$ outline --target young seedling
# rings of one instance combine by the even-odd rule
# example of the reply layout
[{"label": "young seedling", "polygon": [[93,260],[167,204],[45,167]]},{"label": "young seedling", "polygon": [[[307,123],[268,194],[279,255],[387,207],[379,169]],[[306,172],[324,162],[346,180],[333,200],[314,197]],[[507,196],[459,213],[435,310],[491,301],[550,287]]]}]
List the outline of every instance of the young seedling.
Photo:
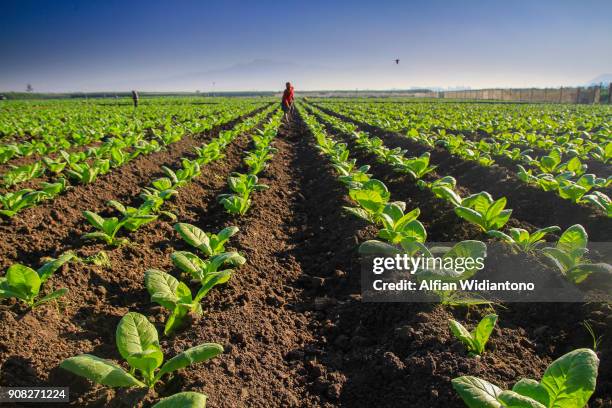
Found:
[{"label": "young seedling", "polygon": [[225,283],[231,276],[231,269],[219,270],[222,266],[234,267],[242,265],[246,262],[246,259],[236,252],[226,252],[219,254],[213,256],[207,260],[203,260],[193,253],[185,251],[181,251],[172,253],[171,258],[175,266],[185,272],[191,275],[192,279],[199,281],[204,286],[210,280],[221,274],[224,278],[216,283]]},{"label": "young seedling", "polygon": [[40,292],[41,287],[53,274],[58,269],[67,262],[74,258],[74,253],[68,252],[46,263],[36,271],[26,266],[19,264],[15,264],[8,268],[6,275],[0,278],[0,298],[16,298],[22,301],[29,307],[34,308],[42,304],[65,295],[69,290],[65,288],[59,289],[37,300],[36,299]]},{"label": "young seedling", "polygon": [[520,228],[511,228],[508,234],[495,230],[488,231],[487,234],[502,241],[514,245],[525,252],[530,252],[536,250],[538,246],[545,242],[542,238],[549,233],[562,231],[559,226],[551,226],[540,229],[531,234],[527,230]]},{"label": "young seedling", "polygon": [[187,315],[190,313],[197,315],[202,315],[202,310],[200,302],[214,286],[227,281],[231,275],[229,272],[213,274],[204,282],[194,298],[191,292],[187,285],[168,274],[159,270],[151,269],[145,272],[145,285],[151,297],[151,301],[159,304],[171,312],[165,324],[164,334],[168,335],[184,325]]},{"label": "young seedling", "polygon": [[425,151],[421,156],[412,158],[403,158],[395,163],[393,165],[401,171],[409,174],[413,179],[418,180],[427,174],[431,172],[438,167],[430,164],[430,153]]},{"label": "young seedling", "polygon": [[14,192],[8,192],[4,195],[0,195],[0,203],[2,206],[0,210],[0,214],[8,217],[12,217],[22,210],[36,204],[40,198],[40,195],[36,192],[30,189],[24,189]]},{"label": "young seedling", "polygon": [[459,322],[449,318],[449,324],[452,334],[465,345],[467,350],[470,355],[480,355],[484,352],[486,344],[496,324],[498,316],[495,314],[489,314],[483,317],[483,318],[472,332],[470,332]]},{"label": "young seedling", "polygon": [[229,214],[236,215],[245,215],[252,203],[252,201],[250,198],[241,196],[234,194],[224,194],[219,196],[219,202],[223,205],[225,209]]},{"label": "young seedling", "polygon": [[566,278],[575,283],[579,283],[583,281],[590,275],[594,273],[601,274],[612,275],[612,266],[605,263],[591,263],[584,257],[588,251],[587,246],[588,240],[588,236],[585,230],[579,223],[570,227],[563,233],[554,247],[546,247],[541,250],[553,263]]},{"label": "young seedling", "polygon": [[157,215],[150,214],[150,208],[146,207],[134,208],[135,207],[126,206],[115,200],[109,200],[107,204],[121,213],[123,216],[122,222],[124,227],[129,231],[135,231],[145,224],[157,219]]},{"label": "young seedling", "polygon": [[104,218],[93,212],[87,211],[83,211],[83,215],[92,226],[98,230],[94,232],[84,234],[82,238],[90,240],[100,240],[105,242],[110,245],[118,246],[127,243],[127,239],[116,238],[116,235],[125,223],[125,220],[120,220],[116,217]]},{"label": "young seedling", "polygon": [[358,186],[349,190],[349,197],[359,205],[359,207],[344,207],[344,209],[355,215],[372,223],[377,224],[382,222],[382,214],[390,198],[390,192],[384,183],[376,179],[371,179]]},{"label": "young seedling", "polygon": [[592,204],[606,213],[607,217],[612,217],[612,199],[605,194],[598,191],[596,191],[591,194],[585,195],[582,201],[587,202]]},{"label": "young seedling", "polygon": [[504,209],[508,200],[504,197],[494,201],[489,192],[481,192],[467,197],[461,201],[461,205],[455,208],[455,211],[458,216],[478,226],[485,232],[490,230],[499,229],[507,223],[512,213],[512,209]]},{"label": "young seedling", "polygon": [[521,408],[584,408],[595,389],[599,363],[597,355],[591,349],[576,349],[555,360],[545,371],[541,381],[530,379],[520,379],[511,390],[502,390],[497,386],[481,378],[470,376],[462,376],[452,380],[452,385],[469,408],[500,408],[504,407]]},{"label": "young seedling", "polygon": [[153,388],[163,375],[179,370],[193,364],[211,359],[223,352],[223,347],[215,343],[205,343],[183,351],[163,364],[164,356],[160,346],[156,329],[143,315],[133,312],[129,312],[121,320],[117,327],[116,334],[116,345],[120,354],[130,367],[129,372],[114,362],[87,354],[83,354],[66,359],[61,363],[60,367],[99,384],[111,387],[146,387]]},{"label": "young seedling", "polygon": [[48,157],[43,157],[43,162],[48,169],[53,173],[57,174],[63,171],[65,167],[67,164],[67,162],[58,159],[54,160]]},{"label": "young seedling", "polygon": [[185,223],[178,223],[174,225],[174,229],[180,234],[184,241],[193,247],[199,249],[205,256],[212,256],[220,254],[225,251],[225,245],[229,239],[239,231],[238,227],[231,226],[223,229],[216,234],[208,233],[193,225]]},{"label": "young seedling", "polygon": [[425,228],[417,219],[420,214],[420,209],[417,208],[405,214],[405,202],[396,202],[385,205],[381,218],[383,225],[378,234],[378,237],[392,244],[398,244],[406,240],[410,240],[423,243],[426,239],[427,235]]}]

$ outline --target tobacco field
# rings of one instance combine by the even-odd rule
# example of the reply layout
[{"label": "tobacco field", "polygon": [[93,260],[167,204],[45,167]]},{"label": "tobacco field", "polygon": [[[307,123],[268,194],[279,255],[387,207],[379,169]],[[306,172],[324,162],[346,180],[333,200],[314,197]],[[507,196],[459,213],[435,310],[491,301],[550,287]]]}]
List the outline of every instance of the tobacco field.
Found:
[{"label": "tobacco field", "polygon": [[[294,109],[285,118],[276,98],[160,98],[145,98],[137,109],[124,99],[0,101],[0,387],[46,386],[69,387],[72,407],[490,407],[612,407],[612,268],[606,258],[586,249],[593,242],[607,249],[612,239],[612,106],[473,102],[388,98],[298,98]],[[529,258],[542,273],[555,275],[574,288],[594,288],[596,296],[580,302],[492,302],[462,297],[451,291],[434,291],[430,302],[370,302],[363,299],[361,256],[375,252],[428,254],[427,242],[452,242],[443,257],[484,254],[488,245],[500,245],[503,259]],[[448,278],[456,282],[475,277],[469,269]]]}]

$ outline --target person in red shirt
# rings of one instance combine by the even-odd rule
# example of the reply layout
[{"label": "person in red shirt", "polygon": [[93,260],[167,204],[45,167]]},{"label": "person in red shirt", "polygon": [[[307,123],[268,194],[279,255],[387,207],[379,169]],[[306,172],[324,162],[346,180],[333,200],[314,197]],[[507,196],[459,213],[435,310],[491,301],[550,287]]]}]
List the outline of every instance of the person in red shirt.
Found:
[{"label": "person in red shirt", "polygon": [[292,109],[293,107],[294,95],[294,89],[290,82],[286,82],[286,89],[284,90],[281,104],[282,108],[285,113],[285,119],[287,119],[289,113]]}]

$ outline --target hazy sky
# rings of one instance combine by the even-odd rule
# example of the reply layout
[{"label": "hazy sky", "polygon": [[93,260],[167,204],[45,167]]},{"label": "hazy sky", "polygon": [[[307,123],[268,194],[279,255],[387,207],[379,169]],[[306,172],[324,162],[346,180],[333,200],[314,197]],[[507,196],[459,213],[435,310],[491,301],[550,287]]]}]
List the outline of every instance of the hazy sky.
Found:
[{"label": "hazy sky", "polygon": [[515,86],[551,86],[583,84],[603,73],[612,73],[612,0],[592,1],[535,0],[527,1],[466,0],[446,1],[360,1],[318,0],[282,1],[131,1],[125,0],[57,1],[0,0],[0,90],[24,90],[28,82],[38,91],[149,90],[198,90],[279,89],[285,80],[294,80],[297,89],[381,89],[417,86],[468,86],[472,87]]}]

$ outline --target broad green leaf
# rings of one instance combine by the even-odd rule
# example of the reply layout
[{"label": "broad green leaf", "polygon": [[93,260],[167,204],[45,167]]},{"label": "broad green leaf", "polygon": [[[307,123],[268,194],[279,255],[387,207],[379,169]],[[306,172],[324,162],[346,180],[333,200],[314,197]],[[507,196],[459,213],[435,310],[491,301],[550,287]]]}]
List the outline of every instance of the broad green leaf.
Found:
[{"label": "broad green leaf", "polygon": [[384,255],[391,256],[400,253],[400,251],[397,247],[384,242],[379,241],[375,240],[369,240],[364,242],[360,245],[358,250],[359,254],[364,256],[375,255]]},{"label": "broad green leaf", "polygon": [[568,228],[560,237],[556,247],[566,252],[571,252],[577,249],[587,248],[586,247],[588,240],[588,236],[584,228],[579,223]]},{"label": "broad green leaf", "polygon": [[117,327],[116,334],[116,341],[118,349],[123,358],[127,360],[130,355],[136,353],[142,353],[152,345],[159,347],[158,334],[153,324],[149,322],[145,316],[135,312],[128,312],[121,320]]},{"label": "broad green leaf", "polygon": [[89,223],[95,227],[96,229],[103,230],[104,226],[104,219],[96,213],[88,211],[83,211],[83,216],[87,219]]},{"label": "broad green leaf", "polygon": [[200,302],[203,297],[215,286],[227,282],[231,277],[231,271],[226,271],[216,273],[208,274],[206,280],[202,281],[202,285],[195,297],[195,302]]},{"label": "broad green leaf", "polygon": [[593,264],[579,264],[573,267],[567,271],[567,275],[576,283],[580,283],[584,281],[589,275],[594,274],[602,274],[610,276],[612,279],[612,266],[608,264],[604,263],[597,263]]},{"label": "broad green leaf", "polygon": [[498,402],[497,398],[502,391],[499,387],[484,380],[476,377],[468,376],[462,376],[452,380],[452,386],[458,393],[469,408],[502,408],[502,405]]},{"label": "broad green leaf", "polygon": [[130,366],[138,369],[148,374],[153,373],[155,369],[161,365],[163,361],[163,354],[161,350],[158,345],[151,344],[143,351],[130,354],[126,359]]},{"label": "broad green leaf", "polygon": [[60,367],[80,376],[84,377],[99,384],[111,387],[146,387],[144,384],[113,362],[88,354],[83,354],[77,356],[71,357],[63,361],[60,365]]},{"label": "broad green leaf", "polygon": [[550,398],[549,404],[549,408],[569,408],[584,407],[595,389],[599,363],[598,357],[592,350],[583,348],[571,351],[553,362],[546,370],[541,381],[542,386],[545,388]]},{"label": "broad green leaf", "polygon": [[171,275],[159,270],[152,269],[145,271],[145,286],[150,295],[155,298],[155,301],[171,311],[178,300],[176,292],[179,285],[179,281]]},{"label": "broad green leaf", "polygon": [[462,207],[467,207],[473,210],[482,215],[484,215],[493,202],[491,195],[487,192],[482,192],[470,195],[464,199],[461,204]]},{"label": "broad green leaf", "polygon": [[521,379],[513,386],[512,391],[517,393],[531,398],[548,407],[549,403],[549,397],[547,392],[545,388],[537,381],[530,379]]},{"label": "broad green leaf", "polygon": [[222,353],[223,353],[223,348],[220,344],[212,343],[205,343],[189,349],[182,352],[166,362],[161,368],[155,378],[160,379],[165,374],[179,370],[193,364],[210,359]]},{"label": "broad green leaf", "polygon": [[483,352],[486,344],[494,328],[497,321],[498,316],[494,314],[488,314],[481,320],[477,326],[472,334],[477,346],[479,354]]},{"label": "broad green leaf", "polygon": [[501,212],[505,207],[507,202],[507,200],[504,196],[496,201],[490,206],[486,212],[486,216],[484,217],[488,220],[492,220],[496,218]]},{"label": "broad green leaf", "polygon": [[210,255],[210,241],[208,235],[203,231],[199,228],[193,225],[185,223],[178,223],[174,225],[174,228],[188,244],[203,251],[208,255]]},{"label": "broad green leaf", "polygon": [[459,322],[449,318],[449,326],[454,336],[462,342],[463,342],[466,347],[470,350],[475,348],[474,341],[473,337],[467,329]]},{"label": "broad green leaf", "polygon": [[19,264],[14,264],[7,270],[6,277],[6,281],[10,286],[12,290],[22,294],[28,298],[33,298],[39,293],[40,287],[42,282],[37,272],[26,266]]},{"label": "broad green leaf", "polygon": [[454,212],[460,217],[466,220],[471,223],[481,227],[481,229],[485,230],[485,221],[479,212],[467,207],[459,206],[461,207],[455,207]]},{"label": "broad green leaf", "polygon": [[522,395],[510,390],[506,390],[499,393],[498,399],[503,405],[503,407],[508,408],[547,408],[546,406],[527,396]]},{"label": "broad green leaf", "polygon": [[207,399],[207,396],[203,394],[195,392],[180,392],[182,393],[175,394],[169,397],[161,399],[159,402],[155,404],[152,408],[205,408]]},{"label": "broad green leaf", "polygon": [[201,279],[203,273],[203,269],[205,265],[203,261],[196,255],[186,251],[180,251],[172,253],[171,258],[174,265],[183,271],[190,274],[194,279]]}]

